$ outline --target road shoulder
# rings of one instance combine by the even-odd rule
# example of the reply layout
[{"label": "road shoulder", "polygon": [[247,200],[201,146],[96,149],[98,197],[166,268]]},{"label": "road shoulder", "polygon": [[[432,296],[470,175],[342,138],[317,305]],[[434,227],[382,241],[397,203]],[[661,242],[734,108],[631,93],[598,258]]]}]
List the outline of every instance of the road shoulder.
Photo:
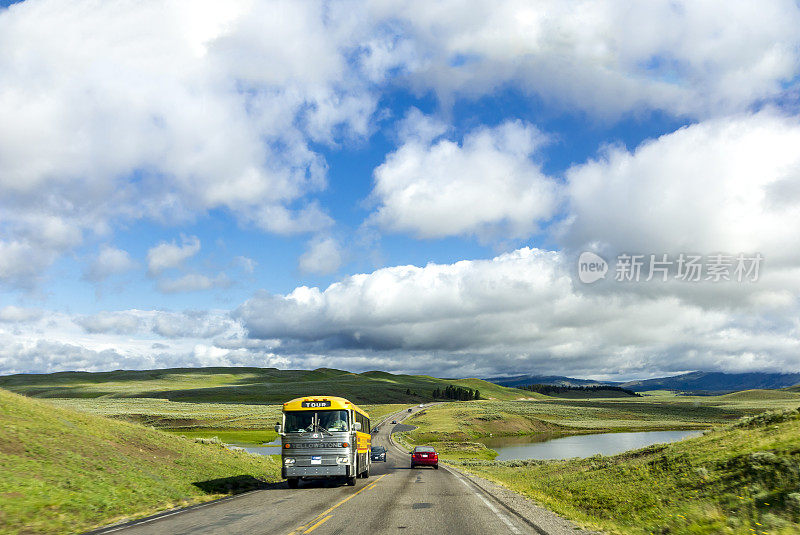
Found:
[{"label": "road shoulder", "polygon": [[569,520],[558,515],[552,511],[541,506],[532,500],[508,488],[454,467],[448,464],[443,465],[446,469],[468,481],[477,487],[485,494],[489,496],[498,504],[515,516],[519,518],[539,533],[551,535],[569,534],[592,535],[602,535],[602,532],[585,530]]}]

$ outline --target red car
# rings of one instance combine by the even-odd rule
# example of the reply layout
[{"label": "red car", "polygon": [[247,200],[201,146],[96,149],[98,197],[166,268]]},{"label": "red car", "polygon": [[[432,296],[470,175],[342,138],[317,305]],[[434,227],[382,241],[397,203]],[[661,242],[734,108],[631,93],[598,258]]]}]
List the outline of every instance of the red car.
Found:
[{"label": "red car", "polygon": [[417,446],[411,453],[411,467],[412,469],[420,465],[431,466],[435,469],[438,469],[438,455],[434,448],[429,446]]}]

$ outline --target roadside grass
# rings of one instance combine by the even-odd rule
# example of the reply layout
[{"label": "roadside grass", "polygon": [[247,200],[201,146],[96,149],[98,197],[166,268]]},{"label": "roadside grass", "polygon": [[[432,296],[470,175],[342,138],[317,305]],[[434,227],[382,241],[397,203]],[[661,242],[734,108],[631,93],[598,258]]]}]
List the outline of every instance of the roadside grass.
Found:
[{"label": "roadside grass", "polygon": [[205,428],[201,429],[163,429],[161,430],[175,436],[182,436],[193,439],[197,438],[210,439],[216,438],[221,442],[227,444],[239,444],[258,445],[274,441],[278,436],[273,429],[236,429],[214,428]]},{"label": "roadside grass", "polygon": [[280,477],[279,461],[272,458],[231,451],[212,441],[206,444],[174,436],[134,423],[114,420],[61,407],[0,390],[0,468],[4,472],[0,482],[0,533],[58,533],[83,531],[117,521],[144,516],[161,510],[209,500],[256,487],[268,481],[277,481]]},{"label": "roadside grass", "polygon": [[373,426],[377,425],[381,419],[393,413],[408,407],[410,405],[406,403],[401,403],[397,404],[367,404],[359,405],[369,414],[372,425]]},{"label": "roadside grass", "polygon": [[321,368],[313,371],[231,367],[227,368],[183,368],[159,370],[99,372],[61,372],[49,374],[20,374],[0,377],[0,387],[33,397],[50,398],[156,398],[187,402],[265,404],[276,404],[300,396],[322,394],[342,396],[356,403],[419,403],[431,401],[434,389],[453,384],[479,390],[484,398],[509,400],[535,397],[531,393],[501,386],[478,379],[442,379],[420,375],[397,375],[378,371],[358,374],[340,370]]},{"label": "roadside grass", "polygon": [[280,420],[281,405],[226,403],[195,403],[175,402],[164,399],[139,398],[68,398],[66,399],[46,399],[45,401],[56,406],[139,423],[159,428],[186,429],[216,428],[223,429],[254,429],[273,430],[275,423]]},{"label": "roadside grass", "polygon": [[[464,460],[468,459],[473,460],[492,460],[497,457],[498,453],[479,442],[474,442],[464,441],[460,442],[452,441],[432,441],[424,443],[425,445],[434,447],[442,462],[451,462]],[[393,436],[396,443],[410,452],[416,444],[409,441],[407,436],[401,432]]]},{"label": "roadside grass", "polygon": [[703,436],[665,445],[656,445],[610,457],[600,456],[562,461],[508,461],[500,462],[465,460],[454,463],[469,471],[506,486],[579,523],[611,533],[628,534],[794,534],[800,532],[800,415],[796,409],[745,418],[737,423],[707,431]]}]

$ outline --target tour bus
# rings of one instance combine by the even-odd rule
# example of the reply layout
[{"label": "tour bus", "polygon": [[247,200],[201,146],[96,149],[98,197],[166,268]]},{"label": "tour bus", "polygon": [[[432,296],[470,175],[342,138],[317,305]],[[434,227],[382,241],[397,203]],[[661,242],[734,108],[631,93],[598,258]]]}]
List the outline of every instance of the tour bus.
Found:
[{"label": "tour bus", "polygon": [[290,488],[297,488],[300,479],[345,478],[349,485],[355,485],[357,477],[369,477],[371,440],[369,415],[347,399],[333,396],[311,396],[294,399],[283,404],[283,421],[274,427],[282,439],[282,475],[287,481]]}]

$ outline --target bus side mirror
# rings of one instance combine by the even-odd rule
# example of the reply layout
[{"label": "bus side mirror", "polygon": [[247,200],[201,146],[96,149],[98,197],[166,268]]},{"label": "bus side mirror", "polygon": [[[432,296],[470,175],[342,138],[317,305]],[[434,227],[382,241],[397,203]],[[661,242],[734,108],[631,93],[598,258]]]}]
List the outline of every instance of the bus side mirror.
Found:
[{"label": "bus side mirror", "polygon": [[354,430],[357,431],[361,431],[362,427],[361,423],[359,422],[355,422],[354,425]]},{"label": "bus side mirror", "polygon": [[282,426],[279,422],[278,424],[276,424],[274,428],[276,433],[279,435],[283,435],[282,430]]}]

